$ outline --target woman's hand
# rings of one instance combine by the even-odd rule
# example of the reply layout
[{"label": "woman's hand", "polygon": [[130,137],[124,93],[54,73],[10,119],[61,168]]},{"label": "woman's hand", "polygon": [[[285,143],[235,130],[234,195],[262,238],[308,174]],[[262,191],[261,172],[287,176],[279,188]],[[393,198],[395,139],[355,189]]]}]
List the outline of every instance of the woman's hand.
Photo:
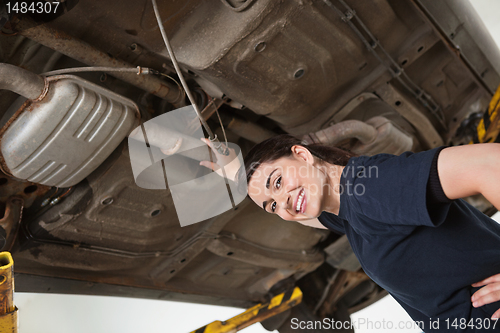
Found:
[{"label": "woman's hand", "polygon": [[[500,300],[500,274],[497,274],[481,281],[476,283],[472,284],[473,287],[478,287],[485,286],[473,294],[471,299],[474,307],[480,307],[486,304],[489,304]],[[496,319],[500,318],[500,309],[493,314],[492,319]]]},{"label": "woman's hand", "polygon": [[237,173],[241,166],[239,159],[234,149],[230,148],[226,148],[224,144],[222,144],[222,147],[228,149],[229,153],[228,155],[221,154],[215,147],[213,142],[208,139],[202,138],[201,140],[209,146],[216,157],[216,162],[205,161],[201,161],[199,164],[217,172],[221,177],[225,177],[220,167],[224,168],[225,175],[228,180],[236,181]]}]

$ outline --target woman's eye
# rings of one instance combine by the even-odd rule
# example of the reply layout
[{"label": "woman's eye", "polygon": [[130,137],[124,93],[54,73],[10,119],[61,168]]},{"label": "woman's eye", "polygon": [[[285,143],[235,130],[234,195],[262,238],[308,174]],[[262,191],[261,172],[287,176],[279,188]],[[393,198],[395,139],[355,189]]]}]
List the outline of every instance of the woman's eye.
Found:
[{"label": "woman's eye", "polygon": [[271,206],[271,211],[274,212],[275,212],[276,208],[276,202],[273,202]]},{"label": "woman's eye", "polygon": [[280,189],[281,185],[281,176],[279,176],[276,181],[275,187],[278,189]]}]

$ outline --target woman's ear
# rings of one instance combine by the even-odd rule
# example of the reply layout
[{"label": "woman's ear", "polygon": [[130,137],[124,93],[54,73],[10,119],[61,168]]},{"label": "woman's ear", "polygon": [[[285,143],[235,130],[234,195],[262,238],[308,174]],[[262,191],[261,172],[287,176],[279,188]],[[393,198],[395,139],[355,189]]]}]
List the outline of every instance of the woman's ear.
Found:
[{"label": "woman's ear", "polygon": [[302,160],[309,164],[314,164],[314,157],[308,149],[303,146],[297,145],[295,145],[291,147],[292,153],[294,157],[300,160]]}]

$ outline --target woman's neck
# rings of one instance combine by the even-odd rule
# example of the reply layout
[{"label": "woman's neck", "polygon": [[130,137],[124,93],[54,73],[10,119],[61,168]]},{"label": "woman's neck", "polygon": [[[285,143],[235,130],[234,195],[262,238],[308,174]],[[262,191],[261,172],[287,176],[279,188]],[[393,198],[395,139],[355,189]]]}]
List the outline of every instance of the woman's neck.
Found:
[{"label": "woman's neck", "polygon": [[340,195],[342,191],[340,185],[340,181],[342,173],[345,167],[343,166],[332,164],[325,162],[322,166],[322,171],[326,176],[327,181],[323,190],[323,211],[324,211],[338,215],[340,208]]}]

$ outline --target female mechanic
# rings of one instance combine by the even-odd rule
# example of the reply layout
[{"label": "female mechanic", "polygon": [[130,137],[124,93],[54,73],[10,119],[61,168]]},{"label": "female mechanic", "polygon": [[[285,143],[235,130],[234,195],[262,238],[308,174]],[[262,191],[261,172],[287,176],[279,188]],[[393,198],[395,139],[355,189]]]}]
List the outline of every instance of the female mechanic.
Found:
[{"label": "female mechanic", "polygon": [[[345,233],[366,274],[394,297],[415,321],[424,322],[424,332],[456,331],[450,323],[468,323],[463,332],[500,330],[500,324],[493,329],[500,311],[500,225],[460,198],[481,193],[499,210],[500,206],[500,144],[493,143],[451,147],[442,147],[419,153],[406,152],[398,156],[386,154],[371,156],[357,156],[337,148],[318,145],[303,145],[300,140],[288,135],[280,135],[256,145],[244,159],[249,197],[263,209],[286,220],[305,223],[315,218],[330,230]],[[485,320],[492,320],[487,330],[483,325]],[[216,167],[208,162],[200,162],[207,167]]]}]

